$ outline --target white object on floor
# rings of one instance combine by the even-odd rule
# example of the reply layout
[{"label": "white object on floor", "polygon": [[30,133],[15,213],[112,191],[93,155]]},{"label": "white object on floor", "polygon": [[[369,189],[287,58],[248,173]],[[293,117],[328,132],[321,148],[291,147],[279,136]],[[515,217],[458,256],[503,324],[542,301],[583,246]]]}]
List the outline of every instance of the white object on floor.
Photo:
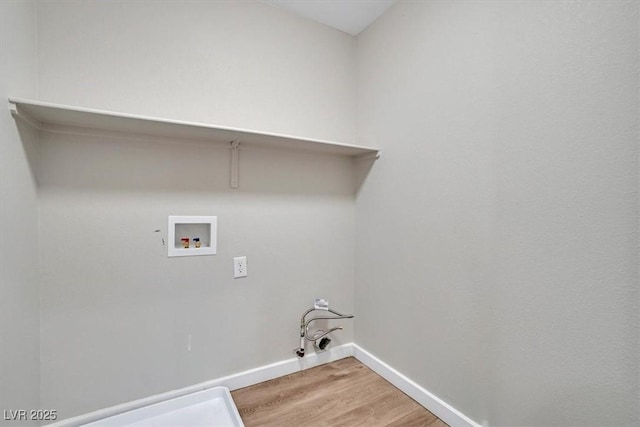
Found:
[{"label": "white object on floor", "polygon": [[190,427],[203,427],[222,426],[245,427],[230,394],[228,388],[220,386],[178,397],[98,420],[84,425],[86,427],[177,427],[181,426]]}]

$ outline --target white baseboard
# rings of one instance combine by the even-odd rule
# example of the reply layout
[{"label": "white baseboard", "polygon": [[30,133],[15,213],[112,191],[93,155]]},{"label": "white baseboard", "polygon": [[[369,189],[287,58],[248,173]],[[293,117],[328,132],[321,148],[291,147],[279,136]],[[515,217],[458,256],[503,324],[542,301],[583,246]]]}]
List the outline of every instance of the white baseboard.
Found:
[{"label": "white baseboard", "polygon": [[344,358],[349,357],[353,355],[353,343],[349,343],[330,348],[326,351],[319,353],[308,353],[302,358],[296,357],[242,372],[208,382],[206,388],[221,385],[228,387],[230,390],[234,390],[252,385],[297,372]]},{"label": "white baseboard", "polygon": [[477,423],[438,397],[387,364],[356,344],[353,344],[353,356],[365,365],[416,401],[446,423],[453,427],[482,427],[482,425]]},{"label": "white baseboard", "polygon": [[303,358],[296,357],[227,376],[211,380],[183,388],[163,393],[95,411],[49,424],[45,427],[77,427],[101,419],[167,400],[214,387],[221,386],[234,390],[263,382],[347,357],[352,356],[353,352],[353,343],[349,343],[333,347],[321,353],[309,353]]},{"label": "white baseboard", "polygon": [[218,386],[223,386],[233,390],[239,389],[347,357],[353,356],[412,398],[452,427],[483,427],[433,394],[356,344],[349,343],[328,349],[321,353],[311,353],[302,358],[296,357],[190,386],[114,406],[60,421],[46,426],[49,427],[77,427],[104,418],[188,394]]}]

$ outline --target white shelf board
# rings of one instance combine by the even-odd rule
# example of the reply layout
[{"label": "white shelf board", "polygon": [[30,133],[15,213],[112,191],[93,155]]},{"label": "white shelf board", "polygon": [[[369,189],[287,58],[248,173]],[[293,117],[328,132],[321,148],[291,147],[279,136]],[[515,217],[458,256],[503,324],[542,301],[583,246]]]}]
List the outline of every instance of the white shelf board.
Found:
[{"label": "white shelf board", "polygon": [[243,146],[249,145],[290,149],[299,149],[350,156],[363,156],[372,155],[377,157],[379,150],[376,148],[323,140],[314,139],[235,128],[202,123],[182,121],[92,109],[12,97],[8,101],[14,105],[13,113],[41,129],[53,131],[74,128],[176,139],[203,140],[222,142],[240,141]]}]

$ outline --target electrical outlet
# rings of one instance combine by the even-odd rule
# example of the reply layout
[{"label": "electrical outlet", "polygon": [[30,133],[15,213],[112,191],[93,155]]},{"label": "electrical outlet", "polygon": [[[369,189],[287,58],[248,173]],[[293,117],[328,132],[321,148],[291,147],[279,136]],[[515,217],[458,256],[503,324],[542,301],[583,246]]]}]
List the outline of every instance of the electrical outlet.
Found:
[{"label": "electrical outlet", "polygon": [[248,276],[247,275],[247,260],[246,256],[241,256],[243,257],[234,257],[234,278],[239,278]]}]

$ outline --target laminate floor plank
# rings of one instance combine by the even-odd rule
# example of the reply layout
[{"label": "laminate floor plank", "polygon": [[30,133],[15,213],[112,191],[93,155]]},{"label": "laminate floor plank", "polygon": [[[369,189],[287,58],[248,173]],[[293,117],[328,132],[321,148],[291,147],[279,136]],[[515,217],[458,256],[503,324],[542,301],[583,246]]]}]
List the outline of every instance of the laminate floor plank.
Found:
[{"label": "laminate floor plank", "polygon": [[369,427],[382,426],[409,426],[449,427],[434,415],[353,357],[349,357],[327,364],[241,389],[232,392],[232,396],[246,427],[261,426],[317,426],[338,427],[365,426]]},{"label": "laminate floor plank", "polygon": [[[432,413],[430,418],[425,418],[424,414],[422,409],[415,409],[410,412],[388,424],[387,427],[417,427],[421,426],[436,427],[445,427],[448,425],[445,424]],[[434,424],[438,422],[442,424]]]}]

